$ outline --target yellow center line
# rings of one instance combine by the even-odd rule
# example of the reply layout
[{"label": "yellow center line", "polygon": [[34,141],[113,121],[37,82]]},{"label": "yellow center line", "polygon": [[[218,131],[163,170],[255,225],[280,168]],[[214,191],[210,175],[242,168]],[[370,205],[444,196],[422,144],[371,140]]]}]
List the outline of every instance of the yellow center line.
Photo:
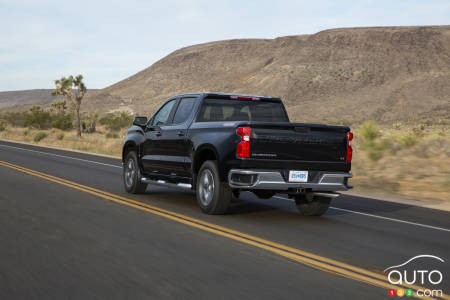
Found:
[{"label": "yellow center line", "polygon": [[[355,280],[367,283],[376,286],[391,289],[397,289],[401,287],[389,283],[387,276],[324,257],[311,253],[241,232],[225,227],[204,221],[144,203],[87,186],[41,172],[29,169],[0,160],[0,165],[31,175],[97,196],[101,198],[132,207],[157,215],[170,219],[177,222],[222,236],[263,249],[309,266],[313,268],[332,273]],[[415,285],[405,285],[403,287],[416,290],[425,288]],[[450,297],[444,294],[442,299],[450,299]]]}]

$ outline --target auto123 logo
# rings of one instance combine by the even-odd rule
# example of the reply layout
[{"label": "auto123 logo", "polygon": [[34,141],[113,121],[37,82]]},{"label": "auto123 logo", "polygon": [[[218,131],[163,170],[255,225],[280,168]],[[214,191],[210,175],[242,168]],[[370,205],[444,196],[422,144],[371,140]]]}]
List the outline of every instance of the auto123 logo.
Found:
[{"label": "auto123 logo", "polygon": [[[441,271],[440,271],[435,267],[428,268],[420,267],[415,267],[414,264],[418,262],[419,259],[423,260],[424,259],[432,260],[433,265],[444,263],[444,260],[436,256],[430,255],[418,255],[399,265],[395,265],[387,268],[382,272],[387,273],[388,280],[391,284],[400,286],[399,287],[398,289],[389,289],[388,295],[392,297],[396,296],[403,297],[403,296],[412,297],[416,292],[416,297],[442,297],[443,293],[442,289],[438,289],[438,285],[443,282],[444,277]],[[404,289],[401,286],[416,285],[415,291],[411,288]],[[416,287],[420,285],[420,289]]]}]

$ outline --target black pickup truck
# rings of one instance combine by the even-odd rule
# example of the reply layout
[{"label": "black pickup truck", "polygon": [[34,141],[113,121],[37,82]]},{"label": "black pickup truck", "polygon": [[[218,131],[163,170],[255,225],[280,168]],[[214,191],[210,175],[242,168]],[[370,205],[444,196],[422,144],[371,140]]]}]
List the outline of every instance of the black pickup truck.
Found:
[{"label": "black pickup truck", "polygon": [[349,184],[352,154],[351,142],[353,135],[348,127],[314,124],[290,123],[286,110],[280,98],[219,93],[195,93],[174,96],[167,101],[148,121],[146,117],[135,117],[133,125],[128,131],[123,148],[123,178],[126,191],[132,193],[144,193],[148,184],[159,184],[195,190],[198,203],[203,212],[210,214],[224,214],[229,208],[232,196],[239,197],[241,191],[249,191],[265,200],[280,192],[294,198],[301,215],[322,215],[328,209],[331,199],[339,195],[336,191],[342,191],[351,188]]}]

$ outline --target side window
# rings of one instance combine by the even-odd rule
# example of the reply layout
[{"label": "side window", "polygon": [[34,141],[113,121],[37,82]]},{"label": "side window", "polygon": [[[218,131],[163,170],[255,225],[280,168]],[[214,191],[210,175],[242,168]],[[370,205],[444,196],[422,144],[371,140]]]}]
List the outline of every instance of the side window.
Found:
[{"label": "side window", "polygon": [[179,104],[173,120],[173,124],[177,124],[185,122],[190,115],[194,106],[196,98],[183,98]]},{"label": "side window", "polygon": [[167,124],[170,114],[174,104],[176,103],[176,100],[174,99],[165,104],[158,112],[155,116],[153,120],[152,125],[162,125]]}]

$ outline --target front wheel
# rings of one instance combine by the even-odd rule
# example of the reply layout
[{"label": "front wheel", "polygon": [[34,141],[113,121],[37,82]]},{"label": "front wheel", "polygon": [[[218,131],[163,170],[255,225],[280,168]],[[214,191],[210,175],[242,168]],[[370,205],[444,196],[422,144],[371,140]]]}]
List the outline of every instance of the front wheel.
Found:
[{"label": "front wheel", "polygon": [[225,214],[229,208],[232,197],[232,190],[226,182],[220,182],[219,171],[217,164],[217,161],[211,161],[211,160],[203,163],[199,171],[196,184],[196,195],[198,204],[202,211],[208,214]]},{"label": "front wheel", "polygon": [[300,195],[296,197],[296,204],[299,211],[300,215],[305,216],[320,216],[324,214],[328,209],[330,205],[331,201],[331,197],[318,196],[314,196],[310,199],[304,195]]},{"label": "front wheel", "polygon": [[135,152],[132,151],[127,154],[123,167],[123,180],[125,189],[128,193],[139,194],[144,193],[147,187],[146,183],[141,182],[141,178],[142,178],[137,161],[137,157]]}]

